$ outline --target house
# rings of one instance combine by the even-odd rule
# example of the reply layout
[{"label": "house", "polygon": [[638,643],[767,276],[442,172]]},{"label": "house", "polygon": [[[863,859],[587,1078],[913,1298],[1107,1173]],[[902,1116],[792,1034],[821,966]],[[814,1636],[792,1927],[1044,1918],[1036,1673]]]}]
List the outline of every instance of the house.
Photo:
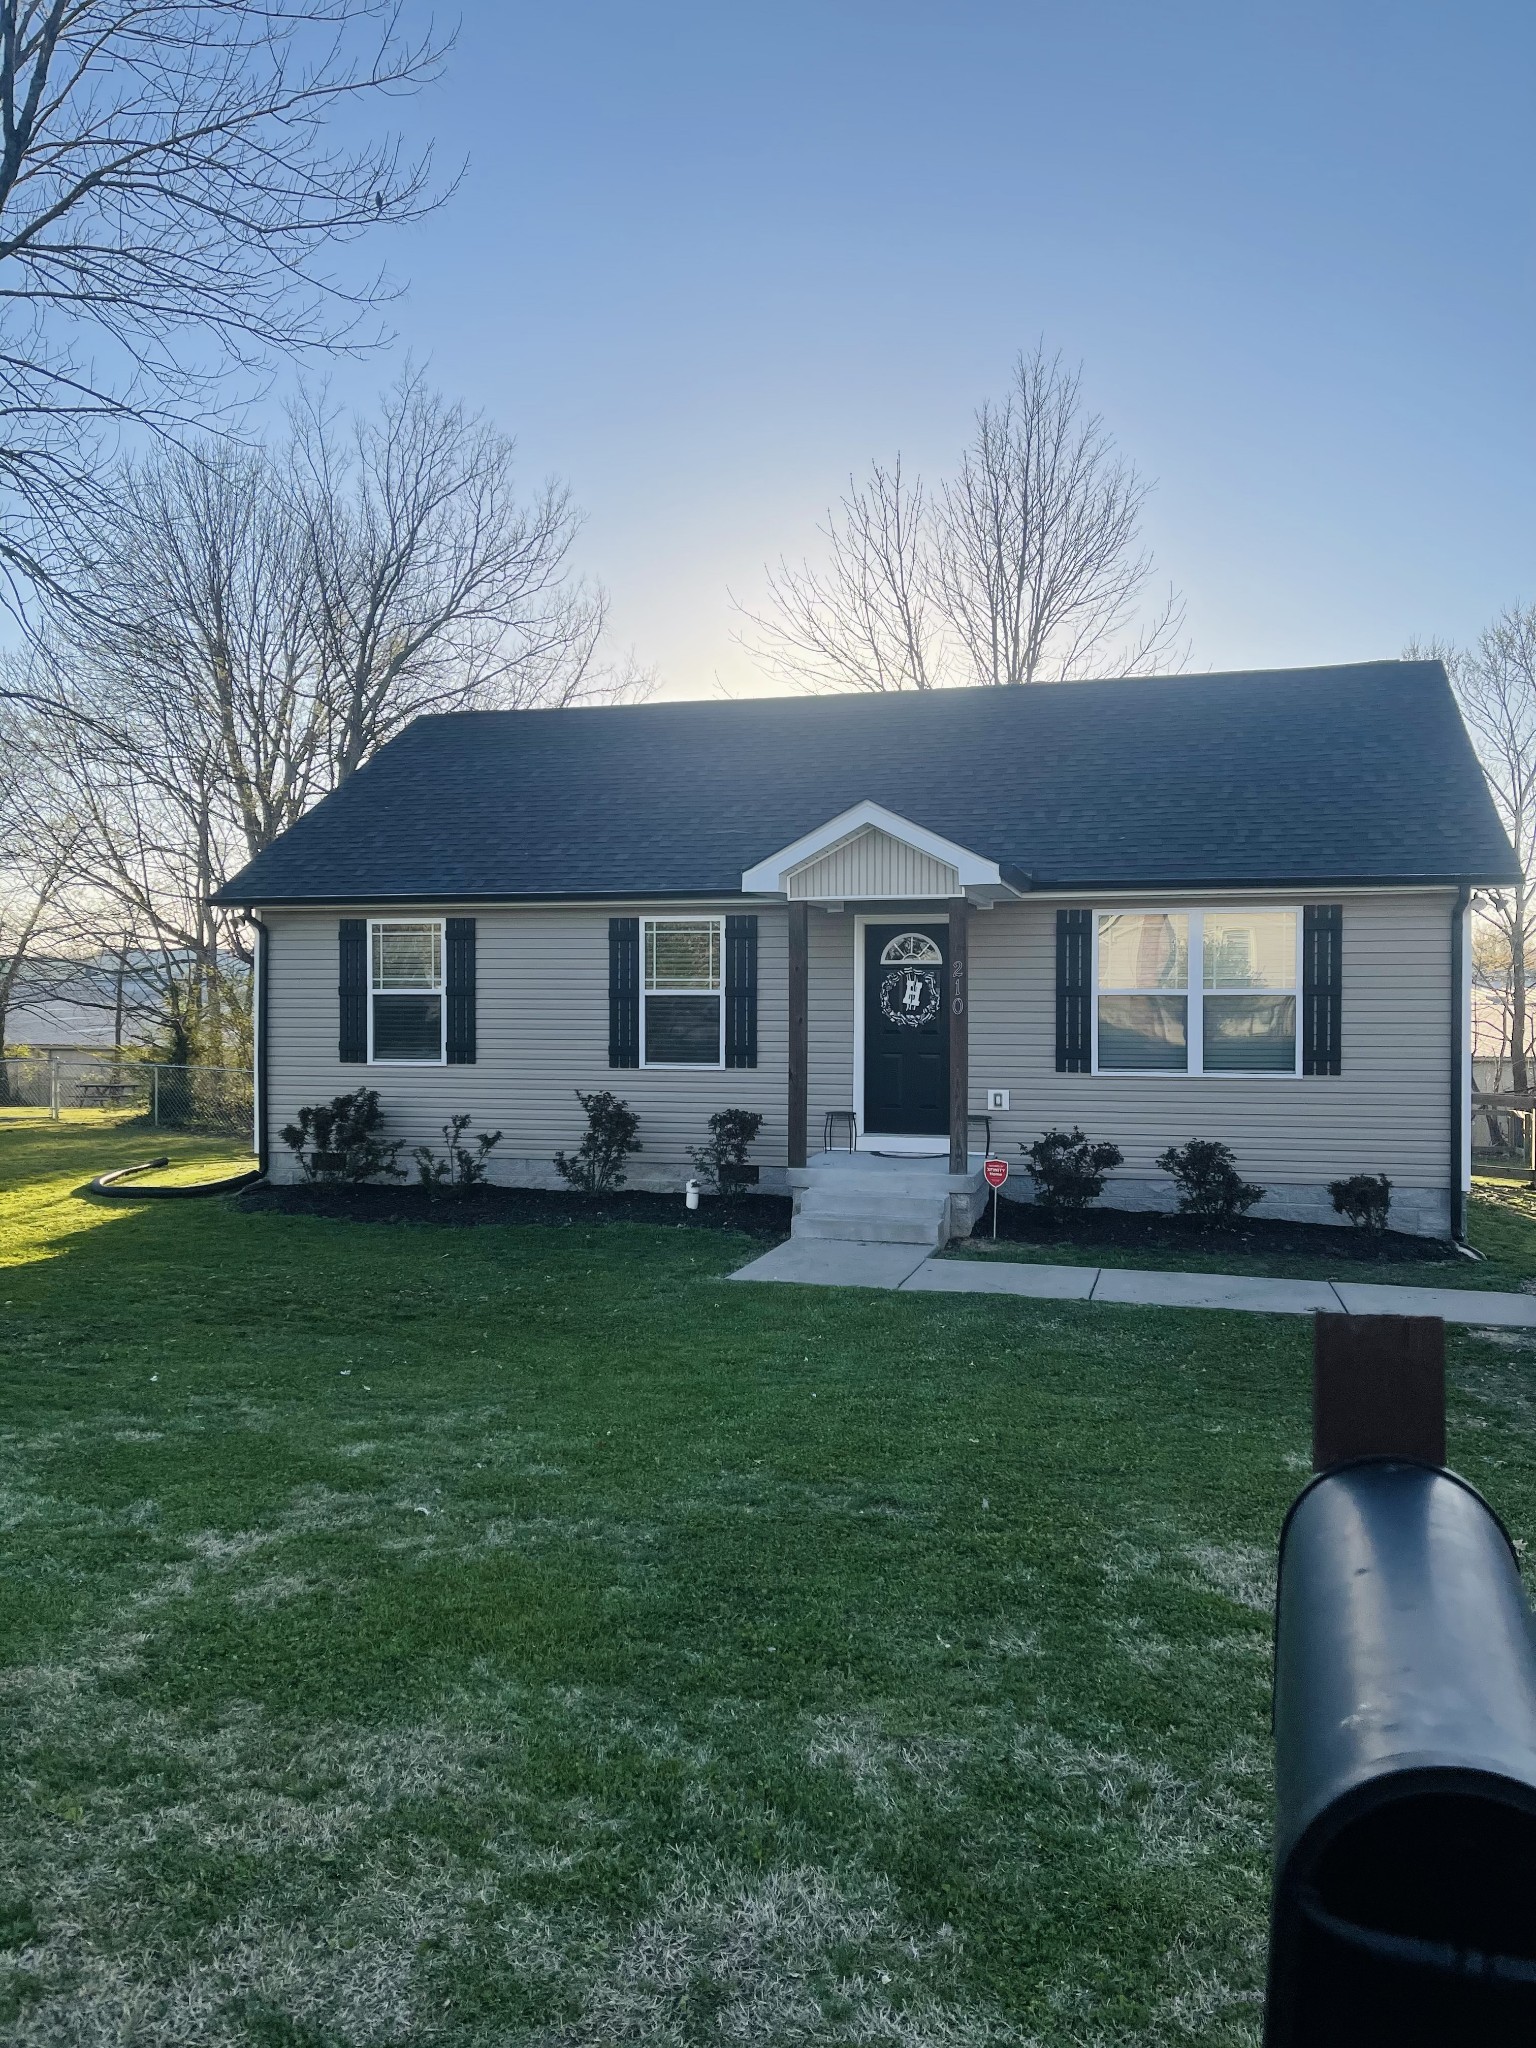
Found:
[{"label": "house", "polygon": [[497,1178],[550,1185],[552,1155],[580,1137],[576,1090],[615,1089],[641,1117],[633,1185],[680,1188],[711,1111],[731,1105],[762,1112],[761,1185],[798,1190],[808,1231],[820,1207],[832,1235],[926,1234],[909,1213],[918,1194],[939,1204],[938,1237],[979,1212],[983,1147],[1011,1158],[1049,1126],[1076,1125],[1124,1150],[1106,1200],[1121,1206],[1168,1206],[1158,1153],[1195,1135],[1226,1141],[1276,1217],[1335,1221],[1326,1183],[1362,1170],[1391,1176],[1394,1225],[1425,1234],[1459,1233],[1469,1174],[1469,896],[1512,881],[1516,868],[1439,662],[1399,663],[942,692],[446,715],[419,719],[231,881],[216,898],[260,922],[259,1091],[263,1156],[275,1178],[295,1173],[277,1133],[298,1107],[365,1083],[379,1089],[393,1134],[430,1145],[453,1112],[503,1132]]}]

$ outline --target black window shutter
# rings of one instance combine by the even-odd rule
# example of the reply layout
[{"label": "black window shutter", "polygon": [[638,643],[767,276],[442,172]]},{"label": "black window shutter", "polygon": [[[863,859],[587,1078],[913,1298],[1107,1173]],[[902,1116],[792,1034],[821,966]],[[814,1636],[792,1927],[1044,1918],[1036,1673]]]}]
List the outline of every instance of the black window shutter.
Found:
[{"label": "black window shutter", "polygon": [[755,1068],[757,1064],[757,980],[758,920],[756,915],[736,915],[725,919],[725,1067],[730,1068]]},{"label": "black window shutter", "polygon": [[451,917],[446,919],[446,1063],[451,1064],[475,1064],[476,1057],[476,919]]},{"label": "black window shutter", "polygon": [[1091,970],[1092,912],[1085,909],[1062,909],[1057,912],[1056,951],[1056,1066],[1057,1072],[1088,1072],[1091,1066]]},{"label": "black window shutter", "polygon": [[640,1020],[639,1016],[640,944],[638,917],[612,917],[609,922],[609,1067],[637,1067],[639,1062]]},{"label": "black window shutter", "polygon": [[1322,904],[1303,907],[1303,1020],[1302,1069],[1308,1075],[1338,1075],[1341,1071],[1342,932],[1342,904]]},{"label": "black window shutter", "polygon": [[368,988],[366,919],[343,918],[339,922],[339,1022],[338,1057],[342,1063],[367,1063],[367,1012]]}]

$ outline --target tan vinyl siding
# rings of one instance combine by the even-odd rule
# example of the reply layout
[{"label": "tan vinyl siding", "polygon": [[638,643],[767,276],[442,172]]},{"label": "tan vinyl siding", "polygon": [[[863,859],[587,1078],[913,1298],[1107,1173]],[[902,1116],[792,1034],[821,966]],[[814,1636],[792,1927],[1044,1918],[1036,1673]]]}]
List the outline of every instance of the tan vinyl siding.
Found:
[{"label": "tan vinyl siding", "polygon": [[[1396,894],[1320,892],[1311,900],[1343,902],[1343,1072],[1335,1077],[1157,1077],[1066,1075],[1054,1072],[1055,902],[1026,901],[971,916],[970,1106],[981,1110],[989,1086],[1010,1089],[1011,1110],[993,1116],[994,1141],[1010,1158],[1048,1126],[1076,1124],[1123,1147],[1125,1176],[1156,1179],[1156,1153],[1195,1135],[1231,1143],[1244,1173],[1270,1186],[1311,1185],[1358,1171],[1385,1172],[1402,1188],[1445,1189],[1449,1177],[1450,891]],[[475,1127],[505,1131],[497,1159],[544,1161],[578,1141],[583,1119],[573,1091],[612,1088],[640,1113],[643,1146],[634,1177],[679,1180],[713,1110],[732,1105],[761,1110],[767,1121],[753,1156],[766,1168],[784,1164],[786,1131],[787,921],[782,906],[759,907],[759,1067],[749,1070],[618,1070],[608,1068],[608,906],[487,907],[444,904],[434,914],[474,914],[478,926],[478,1064],[468,1067],[342,1066],[337,1059],[337,919],[349,911],[266,913],[272,937],[269,1001],[269,1080],[273,1167],[281,1175],[289,1160],[276,1132],[298,1107],[364,1084],[380,1088],[394,1136],[435,1145],[446,1117],[467,1110]],[[827,1110],[854,1107],[854,952],[858,931],[852,904],[843,915],[812,909],[809,921],[809,1149],[820,1150]],[[707,905],[624,906],[634,912],[721,914]]]},{"label": "tan vinyl siding", "polygon": [[[343,916],[423,916],[423,908],[263,913],[272,935],[268,1008],[270,1132],[274,1173],[284,1175],[292,1161],[277,1132],[299,1107],[363,1085],[379,1089],[392,1138],[441,1147],[441,1124],[454,1113],[469,1112],[473,1130],[502,1128],[504,1136],[494,1161],[543,1160],[578,1143],[585,1122],[574,1091],[613,1089],[640,1115],[642,1151],[631,1177],[637,1183],[667,1169],[686,1170],[687,1148],[705,1140],[708,1115],[724,1106],[756,1109],[767,1118],[753,1157],[765,1165],[783,1164],[786,1138],[787,924],[782,910],[759,913],[758,1066],[754,1069],[611,1069],[608,1064],[608,907],[492,908],[444,904],[431,915],[474,915],[477,923],[477,1063],[466,1066],[343,1065],[337,1058],[337,920]],[[690,915],[690,905],[654,905],[654,915]],[[704,904],[691,914],[723,914]]]},{"label": "tan vinyl siding", "polygon": [[1193,1136],[1216,1138],[1232,1145],[1242,1172],[1266,1184],[1319,1183],[1357,1172],[1383,1172],[1402,1185],[1444,1188],[1449,1182],[1450,893],[1355,895],[1335,892],[1302,899],[1343,903],[1342,1071],[1338,1076],[1201,1077],[1058,1074],[1055,1070],[1055,903],[1007,905],[972,917],[970,1072],[974,1107],[983,1106],[988,1087],[1008,1087],[1012,1107],[993,1118],[994,1139],[1012,1153],[1050,1126],[1079,1124],[1090,1136],[1118,1143],[1125,1155],[1124,1175],[1151,1176],[1158,1151]]},{"label": "tan vinyl siding", "polygon": [[808,1147],[814,1153],[822,1148],[827,1111],[854,1108],[853,969],[854,918],[850,915],[811,912],[809,922],[808,1025]]},{"label": "tan vinyl siding", "polygon": [[785,876],[789,896],[798,900],[950,897],[960,893],[957,868],[875,827],[867,827]]}]

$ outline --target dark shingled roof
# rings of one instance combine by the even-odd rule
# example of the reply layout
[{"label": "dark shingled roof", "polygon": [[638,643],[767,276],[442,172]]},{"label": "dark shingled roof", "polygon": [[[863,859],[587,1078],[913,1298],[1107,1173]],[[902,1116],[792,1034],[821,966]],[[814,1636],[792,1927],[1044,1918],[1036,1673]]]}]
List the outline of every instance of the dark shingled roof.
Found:
[{"label": "dark shingled roof", "polygon": [[219,891],[224,904],[694,895],[738,893],[743,870],[867,798],[1006,867],[1026,871],[1036,889],[1513,881],[1516,866],[1439,662],[1385,662],[1339,667],[879,696],[849,695],[421,717]]}]

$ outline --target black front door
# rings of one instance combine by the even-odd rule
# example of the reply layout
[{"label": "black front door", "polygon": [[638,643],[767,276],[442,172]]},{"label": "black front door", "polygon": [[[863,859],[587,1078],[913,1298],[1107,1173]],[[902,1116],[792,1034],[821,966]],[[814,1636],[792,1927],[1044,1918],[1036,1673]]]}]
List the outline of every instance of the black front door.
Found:
[{"label": "black front door", "polygon": [[891,923],[865,927],[865,998],[864,1127],[868,1134],[944,1135],[948,1129],[948,1024],[947,925]]}]

